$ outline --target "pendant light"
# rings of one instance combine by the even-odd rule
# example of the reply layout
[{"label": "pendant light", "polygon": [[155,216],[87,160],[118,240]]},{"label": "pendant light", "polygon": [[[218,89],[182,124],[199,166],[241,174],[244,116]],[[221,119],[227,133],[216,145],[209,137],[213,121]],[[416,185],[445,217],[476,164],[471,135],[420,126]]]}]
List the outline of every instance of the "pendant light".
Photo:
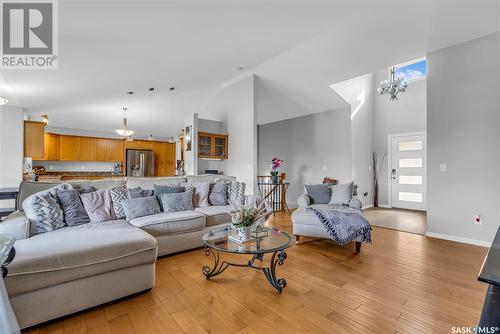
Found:
[{"label": "pendant light", "polygon": [[[130,138],[135,132],[135,131],[128,129],[128,123],[127,112],[128,108],[127,107],[123,107],[122,109],[123,113],[122,124],[122,128],[115,130],[115,132],[119,135]],[[129,97],[129,107],[131,106],[131,102],[132,96],[135,93],[131,92],[126,92]]]},{"label": "pendant light", "polygon": [[155,89],[154,88],[150,88],[148,89],[150,96],[150,133],[148,139],[148,140],[153,141],[154,141],[154,138],[152,133],[153,131],[153,94]]}]

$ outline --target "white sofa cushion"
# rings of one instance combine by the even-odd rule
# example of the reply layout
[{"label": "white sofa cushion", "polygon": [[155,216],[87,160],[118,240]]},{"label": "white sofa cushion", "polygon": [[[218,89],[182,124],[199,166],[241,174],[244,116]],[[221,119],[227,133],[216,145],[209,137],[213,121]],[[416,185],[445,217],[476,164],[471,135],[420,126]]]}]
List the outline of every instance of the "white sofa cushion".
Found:
[{"label": "white sofa cushion", "polygon": [[[323,225],[317,216],[313,213],[307,212],[305,207],[299,207],[299,208],[295,210],[292,214],[292,218],[293,224],[310,225],[319,226],[323,227]],[[333,205],[327,204],[315,204],[317,205],[312,205],[309,207],[316,208],[329,208],[333,207]]]},{"label": "white sofa cushion", "polygon": [[154,190],[154,185],[169,185],[173,184],[177,185],[186,181],[185,177],[128,177],[126,183],[126,188],[135,188],[139,187],[144,190]]},{"label": "white sofa cushion", "polygon": [[227,223],[230,221],[230,217],[229,213],[231,209],[230,205],[225,206],[218,206],[198,207],[194,209],[195,211],[203,214],[207,216],[206,219],[206,226],[208,227]]},{"label": "white sofa cushion", "polygon": [[205,226],[205,215],[201,213],[193,211],[179,211],[181,212],[166,213],[164,212],[153,215],[136,218],[129,221],[129,223],[144,230],[154,236],[161,236],[192,231],[202,230]]},{"label": "white sofa cushion", "polygon": [[122,220],[115,220],[106,222],[85,224],[72,227],[67,227],[54,231],[34,236],[31,238],[15,241],[16,257],[9,266],[9,274],[5,281],[9,295],[12,296],[34,290],[119,269],[155,262],[157,253],[157,241],[148,234]]}]

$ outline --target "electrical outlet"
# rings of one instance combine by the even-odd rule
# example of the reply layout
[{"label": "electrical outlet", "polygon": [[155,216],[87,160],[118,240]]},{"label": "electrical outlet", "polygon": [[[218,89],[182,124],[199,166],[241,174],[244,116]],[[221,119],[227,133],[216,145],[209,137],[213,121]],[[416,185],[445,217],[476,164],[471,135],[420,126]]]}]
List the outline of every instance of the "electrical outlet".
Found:
[{"label": "electrical outlet", "polygon": [[81,168],[81,170],[85,170],[85,166],[82,165]]},{"label": "electrical outlet", "polygon": [[474,220],[474,224],[477,225],[482,225],[482,219],[481,214],[480,216],[479,214],[475,216]]},{"label": "electrical outlet", "polygon": [[53,170],[54,168],[54,166],[53,165],[49,165],[49,170]]}]

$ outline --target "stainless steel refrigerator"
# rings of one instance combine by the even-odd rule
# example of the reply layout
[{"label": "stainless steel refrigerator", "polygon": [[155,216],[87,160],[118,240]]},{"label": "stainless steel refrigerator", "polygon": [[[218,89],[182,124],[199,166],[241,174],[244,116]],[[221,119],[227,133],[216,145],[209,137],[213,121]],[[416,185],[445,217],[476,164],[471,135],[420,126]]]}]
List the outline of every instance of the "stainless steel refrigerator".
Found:
[{"label": "stainless steel refrigerator", "polygon": [[126,166],[127,176],[154,176],[154,155],[153,151],[149,150],[143,150],[127,149],[126,156]]}]

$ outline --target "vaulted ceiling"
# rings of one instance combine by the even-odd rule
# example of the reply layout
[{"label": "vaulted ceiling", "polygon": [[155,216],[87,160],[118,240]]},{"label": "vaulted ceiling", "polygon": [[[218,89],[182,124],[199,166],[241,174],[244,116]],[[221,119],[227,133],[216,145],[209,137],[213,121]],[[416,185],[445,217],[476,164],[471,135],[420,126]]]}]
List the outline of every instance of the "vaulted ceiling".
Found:
[{"label": "vaulted ceiling", "polygon": [[[160,1],[59,1],[59,70],[2,70],[2,95],[7,95],[12,104],[21,105],[34,118],[48,112],[53,126],[112,132],[119,124],[121,107],[127,103],[125,91],[136,91],[129,118],[131,126],[140,133],[147,134],[150,126],[147,87],[157,87],[153,106],[154,134],[160,136],[173,135],[180,129],[187,114],[198,111],[204,118],[203,107],[221,84],[250,73],[255,73],[269,96],[288,101],[274,112],[258,115],[259,124],[336,108],[346,103],[330,89],[329,85],[397,63],[424,55],[428,52],[498,31],[499,27],[498,2],[406,1],[402,2],[356,1],[281,1],[269,2],[221,1],[186,1],[182,2]],[[176,87],[174,93],[168,92],[171,85]]]}]

